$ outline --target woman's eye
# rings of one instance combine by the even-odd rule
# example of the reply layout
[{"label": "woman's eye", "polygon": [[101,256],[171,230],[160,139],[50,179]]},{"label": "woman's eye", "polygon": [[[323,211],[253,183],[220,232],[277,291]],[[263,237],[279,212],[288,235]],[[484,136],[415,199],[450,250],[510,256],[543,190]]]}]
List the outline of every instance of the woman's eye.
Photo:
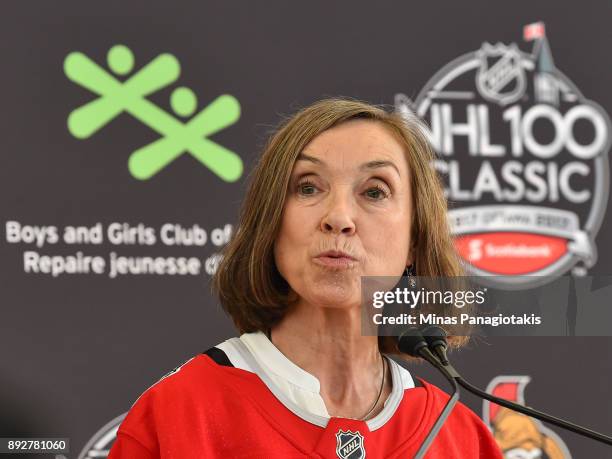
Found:
[{"label": "woman's eye", "polygon": [[308,181],[304,181],[306,182],[299,183],[297,187],[297,191],[301,194],[306,195],[310,195],[314,194],[314,190],[316,189],[316,186],[310,182]]},{"label": "woman's eye", "polygon": [[381,200],[388,197],[390,195],[389,194],[386,190],[379,186],[375,186],[370,188],[366,191],[366,195],[370,198],[371,198],[375,200]]},{"label": "woman's eye", "polygon": [[[390,193],[384,188],[382,186],[376,185],[377,186],[370,187],[364,194],[369,198],[373,200],[382,200],[389,197]],[[309,181],[303,181],[296,186],[298,194],[306,196],[314,195],[316,193],[317,189],[316,185]]]}]

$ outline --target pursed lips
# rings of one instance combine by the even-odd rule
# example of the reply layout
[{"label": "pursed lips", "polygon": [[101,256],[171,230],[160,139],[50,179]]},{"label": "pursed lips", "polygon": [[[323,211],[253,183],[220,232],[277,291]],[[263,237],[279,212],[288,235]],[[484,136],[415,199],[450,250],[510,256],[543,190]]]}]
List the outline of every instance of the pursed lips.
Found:
[{"label": "pursed lips", "polygon": [[357,259],[350,255],[344,252],[338,251],[327,251],[323,252],[313,259],[318,264],[329,267],[344,268],[349,268],[353,266],[357,261]]}]

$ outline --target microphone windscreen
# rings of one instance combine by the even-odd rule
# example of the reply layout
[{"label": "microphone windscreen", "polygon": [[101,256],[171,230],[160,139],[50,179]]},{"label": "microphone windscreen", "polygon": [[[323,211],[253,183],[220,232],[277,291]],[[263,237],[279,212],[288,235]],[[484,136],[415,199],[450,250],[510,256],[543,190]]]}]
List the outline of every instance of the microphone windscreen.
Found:
[{"label": "microphone windscreen", "polygon": [[445,331],[440,327],[431,325],[433,326],[428,326],[420,330],[422,335],[426,341],[428,345],[432,346],[435,345],[440,345],[447,346],[447,335]]},{"label": "microphone windscreen", "polygon": [[414,357],[419,357],[419,350],[424,347],[427,347],[427,343],[425,339],[419,330],[415,328],[409,328],[404,331],[397,337],[398,345],[399,350],[403,353],[405,353]]}]

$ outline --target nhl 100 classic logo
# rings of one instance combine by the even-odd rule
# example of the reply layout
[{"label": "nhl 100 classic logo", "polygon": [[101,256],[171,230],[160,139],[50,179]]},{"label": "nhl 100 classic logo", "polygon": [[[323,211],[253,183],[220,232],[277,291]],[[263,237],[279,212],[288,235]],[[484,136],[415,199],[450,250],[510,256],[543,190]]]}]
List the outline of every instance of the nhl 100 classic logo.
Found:
[{"label": "nhl 100 classic logo", "polygon": [[442,175],[449,204],[449,218],[457,249],[473,275],[496,275],[489,281],[505,288],[524,288],[546,282],[542,276],[558,276],[573,268],[575,273],[584,273],[596,262],[597,254],[594,239],[600,227],[607,204],[609,189],[608,155],[611,129],[608,115],[598,104],[585,98],[569,78],[556,68],[543,24],[539,22],[524,27],[524,40],[534,42],[533,53],[522,52],[516,44],[484,43],[480,49],[453,60],[432,77],[413,102],[401,93],[395,96],[396,110],[408,117],[415,113],[428,123],[427,133],[438,153],[434,166]]}]

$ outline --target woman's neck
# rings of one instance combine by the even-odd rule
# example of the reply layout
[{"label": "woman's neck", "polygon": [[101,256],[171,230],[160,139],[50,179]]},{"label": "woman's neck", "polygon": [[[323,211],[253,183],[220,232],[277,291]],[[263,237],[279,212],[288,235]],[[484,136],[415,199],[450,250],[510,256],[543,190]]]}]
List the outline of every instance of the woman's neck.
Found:
[{"label": "woman's neck", "polygon": [[[362,336],[361,331],[361,312],[359,308],[347,309],[319,307],[297,302],[290,310],[280,323],[272,329],[271,338],[272,342],[284,355],[301,368],[318,378],[320,385],[320,392],[330,416],[355,418],[359,419],[369,411],[379,393],[383,379],[383,364],[376,336]],[[376,408],[367,417],[372,417],[380,411],[392,387],[389,369],[387,367],[383,390]]]}]

